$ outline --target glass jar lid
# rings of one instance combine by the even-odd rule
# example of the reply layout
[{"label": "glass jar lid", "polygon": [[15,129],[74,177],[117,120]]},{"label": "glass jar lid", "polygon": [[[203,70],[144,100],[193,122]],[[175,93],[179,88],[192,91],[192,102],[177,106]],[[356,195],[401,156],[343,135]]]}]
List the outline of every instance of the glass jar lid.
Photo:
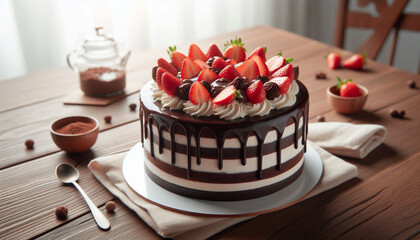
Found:
[{"label": "glass jar lid", "polygon": [[82,46],[84,50],[83,57],[89,60],[95,61],[96,60],[108,60],[113,59],[119,57],[118,42],[113,38],[105,33],[103,27],[97,27],[95,34],[88,35],[83,42]]}]

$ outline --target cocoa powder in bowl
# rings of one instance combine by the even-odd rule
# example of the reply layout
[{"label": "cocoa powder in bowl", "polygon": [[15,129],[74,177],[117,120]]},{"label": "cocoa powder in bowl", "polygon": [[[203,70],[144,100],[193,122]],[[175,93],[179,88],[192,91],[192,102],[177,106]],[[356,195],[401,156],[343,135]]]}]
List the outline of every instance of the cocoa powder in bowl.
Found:
[{"label": "cocoa powder in bowl", "polygon": [[72,153],[76,153],[83,152],[89,150],[93,146],[97,139],[99,131],[99,122],[95,118],[86,116],[73,116],[60,119],[56,121],[51,125],[50,132],[53,140],[56,145],[61,149],[67,152]]},{"label": "cocoa powder in bowl", "polygon": [[95,125],[91,123],[87,122],[77,121],[68,124],[58,129],[57,130],[58,133],[67,134],[78,134],[87,132],[95,127]]}]

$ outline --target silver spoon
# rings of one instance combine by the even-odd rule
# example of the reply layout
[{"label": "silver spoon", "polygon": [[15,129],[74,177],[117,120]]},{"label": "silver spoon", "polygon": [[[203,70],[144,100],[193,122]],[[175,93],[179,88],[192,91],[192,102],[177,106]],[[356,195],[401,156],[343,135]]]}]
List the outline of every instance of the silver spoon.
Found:
[{"label": "silver spoon", "polygon": [[110,227],[110,223],[108,220],[96,206],[90,199],[83,190],[76,182],[77,181],[79,177],[79,173],[77,169],[72,166],[68,164],[61,164],[57,166],[56,171],[56,175],[59,180],[64,183],[72,183],[79,191],[84,198],[88,205],[97,224],[100,228],[104,230],[108,230]]}]

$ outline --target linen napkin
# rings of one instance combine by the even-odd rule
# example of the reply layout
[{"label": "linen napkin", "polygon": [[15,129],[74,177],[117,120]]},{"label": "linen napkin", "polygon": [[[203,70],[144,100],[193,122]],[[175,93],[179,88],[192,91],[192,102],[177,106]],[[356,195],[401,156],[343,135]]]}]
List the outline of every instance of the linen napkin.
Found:
[{"label": "linen napkin", "polygon": [[[122,174],[122,165],[126,152],[114,155],[100,158],[92,160],[89,164],[90,169],[94,175],[111,193],[117,197],[128,207],[137,213],[137,215],[160,235],[164,237],[176,239],[202,239],[207,238],[224,229],[238,223],[254,217],[227,218],[209,217],[193,216],[179,213],[164,209],[148,202],[139,197],[126,183]],[[357,176],[357,168],[353,165],[348,163],[324,150],[312,142],[308,141],[316,150],[319,154],[323,162],[324,167],[322,176],[319,183],[306,198],[311,197],[335,187]],[[363,131],[350,131],[350,133],[366,133]],[[325,140],[321,142],[326,145],[329,141]],[[324,131],[322,134],[329,134]],[[336,132],[336,128],[332,128]],[[311,131],[311,126],[308,130]]]},{"label": "linen napkin", "polygon": [[387,132],[384,126],[373,124],[358,124],[358,125],[350,123],[334,122],[324,122],[322,123],[313,123],[309,124],[308,135],[308,139],[314,142],[327,151],[336,155],[362,159],[383,142]]}]

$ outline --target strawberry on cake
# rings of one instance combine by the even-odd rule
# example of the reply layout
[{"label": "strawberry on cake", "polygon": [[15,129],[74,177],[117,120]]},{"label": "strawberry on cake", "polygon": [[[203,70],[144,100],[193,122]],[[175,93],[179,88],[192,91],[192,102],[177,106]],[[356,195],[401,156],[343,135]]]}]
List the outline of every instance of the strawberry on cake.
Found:
[{"label": "strawberry on cake", "polygon": [[154,80],[147,83],[140,92],[140,109],[141,141],[144,148],[146,173],[158,185],[172,192],[189,197],[208,200],[227,201],[242,200],[261,197],[275,192],[293,183],[300,175],[303,169],[304,153],[306,149],[306,142],[308,118],[308,93],[304,85],[298,80],[298,68],[291,65],[292,59],[286,59],[280,54],[266,60],[266,48],[258,47],[248,56],[240,38],[226,42],[223,54],[216,44],[211,44],[205,54],[196,44],[191,44],[187,55],[177,51],[175,47],[170,47],[168,51],[171,58],[171,63],[160,57],[152,74]]}]

